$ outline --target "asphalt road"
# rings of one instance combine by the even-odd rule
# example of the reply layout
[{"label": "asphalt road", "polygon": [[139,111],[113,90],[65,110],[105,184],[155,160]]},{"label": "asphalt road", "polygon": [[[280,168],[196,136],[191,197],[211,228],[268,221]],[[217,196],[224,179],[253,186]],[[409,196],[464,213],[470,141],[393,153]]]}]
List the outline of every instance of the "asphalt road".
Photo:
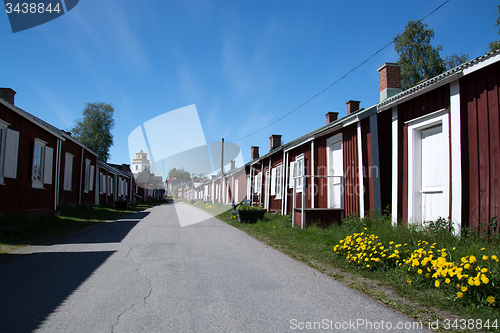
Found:
[{"label": "asphalt road", "polygon": [[[425,331],[406,317],[395,312],[301,263],[294,260],[215,218],[192,224],[185,219],[203,220],[206,214],[188,205],[175,203],[152,208],[94,228],[49,246],[30,247],[2,257],[0,268],[0,332],[287,332],[331,332],[418,332]],[[184,222],[182,228],[177,217],[177,211]]]}]

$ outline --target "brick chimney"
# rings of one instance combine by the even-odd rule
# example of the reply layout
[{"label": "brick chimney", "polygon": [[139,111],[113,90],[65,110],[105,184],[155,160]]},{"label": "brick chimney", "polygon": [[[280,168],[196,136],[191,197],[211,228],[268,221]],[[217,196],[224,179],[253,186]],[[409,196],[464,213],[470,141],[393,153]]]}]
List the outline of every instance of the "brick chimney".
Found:
[{"label": "brick chimney", "polygon": [[259,147],[255,146],[252,146],[251,149],[251,159],[252,161],[259,158]]},{"label": "brick chimney", "polygon": [[355,111],[359,110],[360,101],[358,101],[350,100],[346,102],[347,108],[347,115],[348,115]]},{"label": "brick chimney", "polygon": [[269,139],[270,139],[270,150],[272,150],[280,146],[281,146],[281,139],[282,135],[277,135],[273,134],[275,135],[271,135]]},{"label": "brick chimney", "polygon": [[380,86],[379,100],[380,102],[397,94],[402,91],[401,74],[401,65],[394,63],[386,63],[378,69],[379,75],[379,88]]},{"label": "brick chimney", "polygon": [[325,114],[326,118],[326,124],[328,124],[338,119],[338,112],[329,112]]},{"label": "brick chimney", "polygon": [[230,162],[230,170],[236,169],[235,168],[235,161],[233,160],[231,161]]},{"label": "brick chimney", "polygon": [[9,88],[0,88],[0,98],[4,99],[7,102],[13,105],[14,105],[14,97],[16,93],[13,89]]}]

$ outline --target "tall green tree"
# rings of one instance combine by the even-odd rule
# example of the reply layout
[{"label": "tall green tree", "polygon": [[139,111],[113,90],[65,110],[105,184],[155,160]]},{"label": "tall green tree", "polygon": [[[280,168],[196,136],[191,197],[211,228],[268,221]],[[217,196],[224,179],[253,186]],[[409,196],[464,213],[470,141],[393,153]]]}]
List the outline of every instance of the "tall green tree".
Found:
[{"label": "tall green tree", "polygon": [[111,105],[100,102],[101,103],[86,103],[85,109],[83,110],[82,119],[77,120],[75,125],[71,130],[73,136],[86,146],[94,150],[98,155],[99,160],[106,162],[110,157],[109,150],[113,143],[113,136],[111,132],[115,124],[113,116],[114,109]]},{"label": "tall green tree", "polygon": [[458,56],[453,54],[444,60],[439,56],[443,46],[435,47],[431,45],[431,41],[434,37],[434,31],[420,21],[415,21],[409,20],[403,33],[395,35],[394,40],[395,50],[399,56],[398,62],[401,66],[402,87],[405,90],[416,85],[421,81],[435,76],[468,60],[468,54]]},{"label": "tall green tree", "polygon": [[[489,52],[495,51],[499,49],[500,49],[500,40],[496,40],[498,41],[492,41],[489,45]],[[500,26],[500,5],[497,5],[497,17],[495,26],[497,27]],[[500,27],[498,33],[500,36]]]},{"label": "tall green tree", "polygon": [[173,168],[169,170],[169,177],[172,178],[174,177],[180,180],[184,181],[191,180],[191,176],[189,172],[187,171],[182,167],[183,168],[179,169]]}]

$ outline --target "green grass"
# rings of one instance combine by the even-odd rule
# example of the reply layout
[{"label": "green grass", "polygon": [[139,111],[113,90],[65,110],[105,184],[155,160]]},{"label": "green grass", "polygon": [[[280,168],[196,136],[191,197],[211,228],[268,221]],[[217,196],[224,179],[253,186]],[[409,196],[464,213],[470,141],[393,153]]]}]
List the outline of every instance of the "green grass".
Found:
[{"label": "green grass", "polygon": [[452,234],[439,225],[433,230],[411,227],[393,227],[388,216],[380,218],[375,214],[373,219],[368,218],[362,219],[351,217],[343,225],[333,225],[326,228],[313,224],[304,229],[291,227],[291,217],[266,213],[264,220],[252,224],[239,224],[230,211],[226,211],[216,217],[244,231],[258,239],[326,274],[351,287],[360,291],[377,300],[422,322],[438,319],[456,320],[456,318],[490,320],[500,320],[500,312],[498,307],[459,300],[443,290],[438,288],[407,283],[408,273],[399,267],[385,267],[384,269],[370,270],[349,263],[345,258],[335,253],[333,249],[340,241],[356,232],[372,233],[378,236],[380,242],[387,244],[391,241],[402,244],[406,243],[409,249],[418,249],[418,241],[426,241],[431,244],[436,243],[436,249],[450,249],[452,260],[460,262],[461,257],[471,255],[478,257],[496,255],[500,257],[498,253],[498,238],[494,237],[479,236],[473,233],[466,233],[461,237]]},{"label": "green grass", "polygon": [[6,253],[23,246],[32,245],[43,244],[74,231],[92,226],[97,224],[116,219],[125,214],[140,211],[158,204],[158,202],[144,203],[130,205],[126,210],[118,210],[111,206],[104,206],[91,208],[79,207],[64,207],[60,209],[60,214],[52,214],[35,218],[18,215],[7,215],[0,218],[0,253]]}]

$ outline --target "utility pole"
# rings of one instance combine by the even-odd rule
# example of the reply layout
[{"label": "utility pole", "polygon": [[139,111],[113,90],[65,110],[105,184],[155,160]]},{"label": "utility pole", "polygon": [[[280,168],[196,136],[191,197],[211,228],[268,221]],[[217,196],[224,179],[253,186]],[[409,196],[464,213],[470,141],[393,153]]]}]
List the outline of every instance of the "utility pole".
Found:
[{"label": "utility pole", "polygon": [[224,195],[225,191],[224,190],[224,167],[223,163],[224,159],[224,138],[222,138],[221,153],[221,185],[220,200],[223,205],[224,203]]}]

